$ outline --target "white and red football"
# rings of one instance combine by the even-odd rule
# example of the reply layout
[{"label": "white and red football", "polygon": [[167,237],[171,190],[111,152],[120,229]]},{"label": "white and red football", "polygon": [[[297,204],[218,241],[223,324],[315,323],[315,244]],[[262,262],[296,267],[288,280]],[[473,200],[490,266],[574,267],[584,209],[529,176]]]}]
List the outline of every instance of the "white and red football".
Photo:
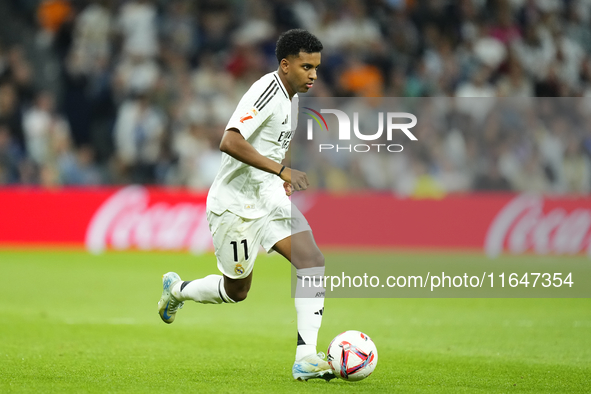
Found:
[{"label": "white and red football", "polygon": [[358,381],[363,379],[370,375],[374,370],[377,364],[378,358],[377,348],[369,336],[359,331],[349,330],[338,335],[333,339],[328,348],[328,362],[334,372],[335,376],[348,381]]}]

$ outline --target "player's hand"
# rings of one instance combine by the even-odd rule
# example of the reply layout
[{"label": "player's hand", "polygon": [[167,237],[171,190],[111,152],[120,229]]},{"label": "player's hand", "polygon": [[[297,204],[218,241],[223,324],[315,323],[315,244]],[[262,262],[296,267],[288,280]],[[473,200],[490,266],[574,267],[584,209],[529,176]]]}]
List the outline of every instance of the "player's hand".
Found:
[{"label": "player's hand", "polygon": [[286,195],[286,196],[290,197],[293,193],[293,187],[290,183],[286,182],[285,181],[283,185]]},{"label": "player's hand", "polygon": [[308,188],[309,184],[306,173],[293,169],[286,167],[284,171],[283,171],[281,175],[281,179],[288,183],[292,185],[293,190],[298,191],[305,190]]}]

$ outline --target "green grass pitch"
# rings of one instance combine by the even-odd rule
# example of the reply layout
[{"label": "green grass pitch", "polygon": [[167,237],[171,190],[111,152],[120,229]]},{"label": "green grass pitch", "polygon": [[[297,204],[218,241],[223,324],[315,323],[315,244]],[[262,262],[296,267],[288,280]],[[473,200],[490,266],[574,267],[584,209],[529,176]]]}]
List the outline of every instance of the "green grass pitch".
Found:
[{"label": "green grass pitch", "polygon": [[[197,257],[185,254],[127,252],[96,256],[74,251],[5,251],[0,252],[2,280],[0,287],[0,393],[36,392],[59,393],[75,392],[282,393],[391,393],[398,392],[421,393],[558,393],[591,392],[591,299],[328,299],[319,339],[319,350],[324,350],[335,335],[347,329],[363,330],[375,340],[379,354],[379,363],[373,375],[361,382],[349,383],[342,380],[297,382],[290,377],[296,339],[295,312],[290,294],[290,266],[278,256],[260,256],[257,262],[252,290],[247,301],[236,305],[205,305],[187,303],[172,326],[161,323],[156,306],[161,290],[161,275],[171,269],[187,280],[217,272],[213,255]],[[438,258],[433,254],[401,254],[396,257],[403,262]],[[476,253],[473,259],[485,259]],[[359,254],[360,261],[369,257]]]}]

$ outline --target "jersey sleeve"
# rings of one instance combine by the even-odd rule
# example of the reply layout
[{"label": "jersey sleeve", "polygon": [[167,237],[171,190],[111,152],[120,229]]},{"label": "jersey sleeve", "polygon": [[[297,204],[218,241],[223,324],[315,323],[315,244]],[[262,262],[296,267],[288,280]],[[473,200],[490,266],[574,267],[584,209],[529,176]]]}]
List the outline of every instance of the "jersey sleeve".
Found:
[{"label": "jersey sleeve", "polygon": [[273,110],[277,102],[276,98],[281,94],[280,87],[275,79],[271,78],[272,79],[260,80],[253,84],[240,101],[237,107],[226,126],[226,130],[233,128],[238,129],[244,138],[248,139],[267,119],[273,115]]}]

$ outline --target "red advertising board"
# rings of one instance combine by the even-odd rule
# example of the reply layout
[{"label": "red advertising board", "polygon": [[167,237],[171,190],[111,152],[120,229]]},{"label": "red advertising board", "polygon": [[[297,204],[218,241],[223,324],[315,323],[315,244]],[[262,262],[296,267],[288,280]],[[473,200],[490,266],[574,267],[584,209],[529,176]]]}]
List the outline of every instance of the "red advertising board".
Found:
[{"label": "red advertising board", "polygon": [[[504,251],[515,253],[533,252],[537,253],[574,254],[591,252],[591,197],[545,197],[533,195],[493,194],[474,194],[450,196],[439,200],[416,200],[396,197],[390,194],[370,193],[335,195],[320,193],[300,193],[295,201],[309,221],[319,245],[327,247],[477,249],[494,256]],[[186,250],[197,253],[211,249],[211,240],[205,215],[206,194],[174,189],[129,186],[120,189],[108,188],[61,189],[7,188],[0,190],[0,246],[84,246],[94,253],[107,249]]]},{"label": "red advertising board", "polygon": [[0,245],[86,246],[91,252],[100,252],[108,248],[121,249],[166,250],[190,250],[197,253],[211,248],[211,238],[205,216],[206,193],[190,193],[184,190],[160,188],[146,188],[139,186],[129,186],[121,189],[73,189],[57,190],[13,188],[0,191]]},{"label": "red advertising board", "polygon": [[307,207],[306,214],[319,244],[327,246],[354,246],[471,249],[483,250],[490,256],[495,256],[504,251],[515,253],[533,252],[540,254],[552,253],[563,254],[591,253],[591,197],[547,197],[525,194],[474,194],[450,196],[440,200],[418,200],[398,198],[391,195],[374,193],[341,196],[318,195],[307,197],[300,205]]}]

